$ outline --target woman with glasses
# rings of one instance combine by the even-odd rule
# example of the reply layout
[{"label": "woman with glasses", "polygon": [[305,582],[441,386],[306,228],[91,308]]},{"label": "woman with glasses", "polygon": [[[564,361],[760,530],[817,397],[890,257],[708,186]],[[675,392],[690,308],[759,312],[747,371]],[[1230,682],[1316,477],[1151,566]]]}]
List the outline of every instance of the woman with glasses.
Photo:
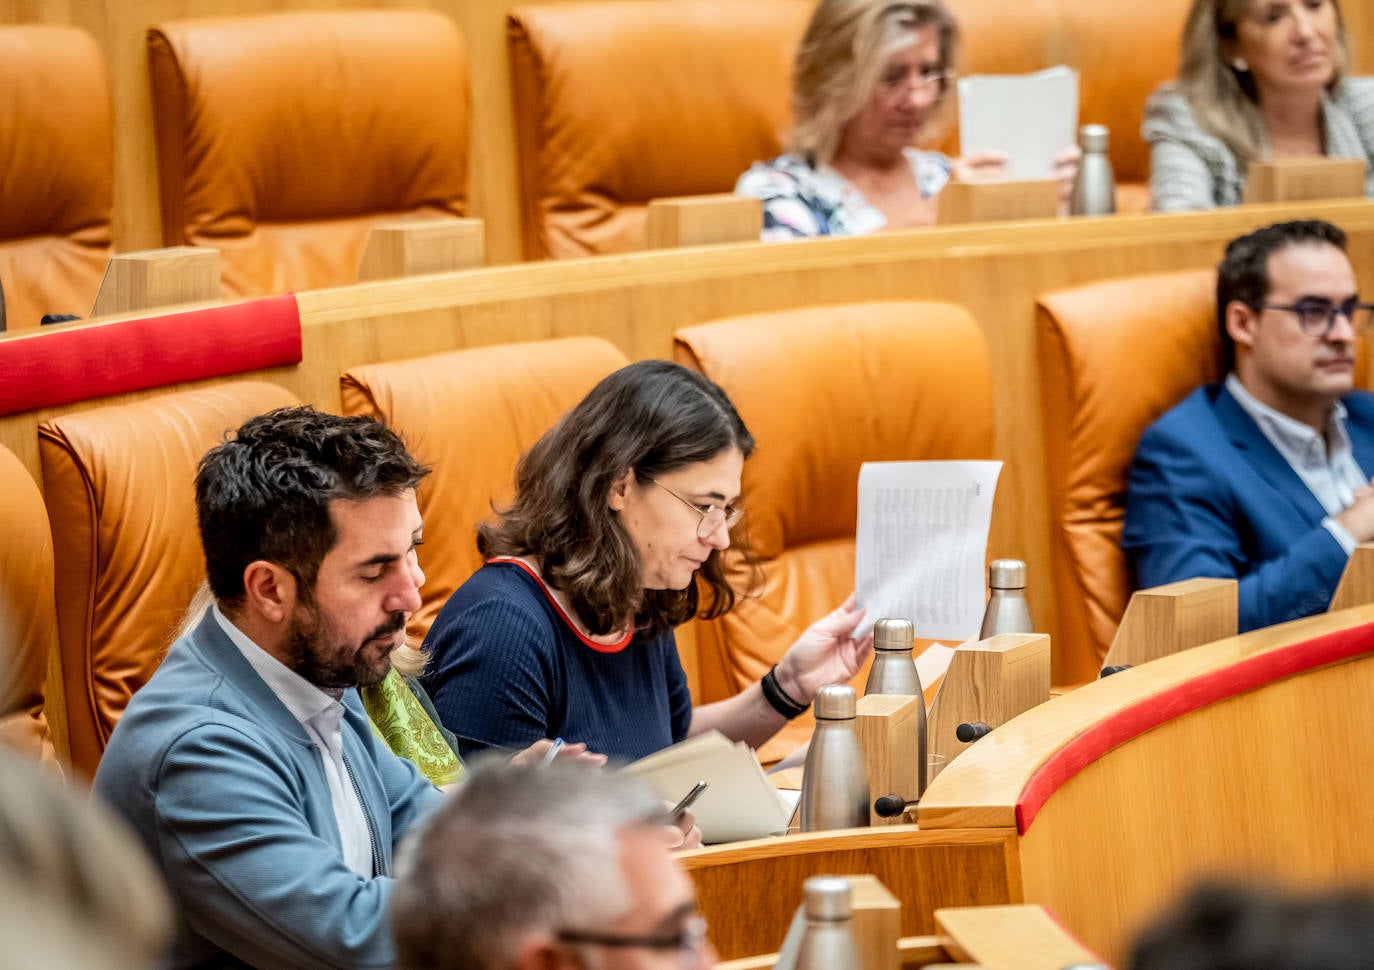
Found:
[{"label": "woman with glasses", "polygon": [[[919,150],[912,146],[940,112],[951,85],[958,36],[954,20],[940,0],[820,0],[801,41],[795,63],[792,98],[794,116],[786,153],[770,161],[757,163],[737,181],[736,194],[763,199],[763,240],[861,234],[883,229],[935,224],[940,190],[952,179],[974,181],[1006,177],[1006,154],[988,151],[953,160],[938,152]],[[1076,146],[1069,146],[1055,157],[1055,171],[1066,203],[1081,154]]]},{"label": "woman with glasses", "polygon": [[822,685],[850,680],[871,651],[872,639],[852,636],[864,614],[851,599],[807,629],[769,674],[734,698],[693,709],[674,638],[673,628],[694,618],[722,616],[745,591],[731,587],[722,556],[739,534],[741,473],[755,442],[721,388],[695,372],[665,361],[640,361],[611,374],[530,449],[518,465],[514,501],[478,530],[478,548],[489,561],[446,602],[425,642],[432,659],[423,683],[464,755],[488,747],[524,747],[544,737],[562,738],[618,759],[636,759],[709,729],[757,747],[805,709]]},{"label": "woman with glasses", "polygon": [[1185,23],[1179,79],[1156,90],[1147,104],[1142,134],[1151,146],[1151,198],[1156,211],[1179,211],[1241,204],[1250,164],[1276,159],[1326,156],[1355,158],[1367,162],[1365,195],[1374,193],[1374,79],[1343,77],[1349,62],[1345,26],[1337,0],[1195,0]]}]

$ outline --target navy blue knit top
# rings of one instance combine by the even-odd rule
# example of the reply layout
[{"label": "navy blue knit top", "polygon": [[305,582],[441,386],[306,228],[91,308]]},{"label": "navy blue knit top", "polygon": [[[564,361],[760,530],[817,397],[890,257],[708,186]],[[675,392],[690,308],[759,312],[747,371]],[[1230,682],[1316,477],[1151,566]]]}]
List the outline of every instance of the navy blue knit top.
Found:
[{"label": "navy blue knit top", "polygon": [[512,560],[496,560],[483,565],[445,604],[425,640],[431,659],[421,683],[434,701],[444,726],[456,735],[463,756],[488,747],[522,748],[541,738],[561,737],[568,742],[585,742],[590,750],[621,760],[634,760],[685,739],[691,718],[691,699],[671,630],[649,637],[637,634],[611,647],[584,639],[526,564]]}]

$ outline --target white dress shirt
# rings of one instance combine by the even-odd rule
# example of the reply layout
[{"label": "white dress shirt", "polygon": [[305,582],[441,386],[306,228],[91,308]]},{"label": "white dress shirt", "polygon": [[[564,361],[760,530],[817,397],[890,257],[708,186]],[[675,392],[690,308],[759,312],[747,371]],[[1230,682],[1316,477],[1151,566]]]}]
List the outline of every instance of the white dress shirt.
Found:
[{"label": "white dress shirt", "polygon": [[307,681],[260,647],[230,621],[215,604],[212,611],[221,628],[271,690],[301,725],[319,750],[340,838],[343,858],[348,867],[365,878],[374,877],[373,835],[343,754],[341,724],[345,709],[341,701],[343,690],[327,691]]},{"label": "white dress shirt", "polygon": [[1334,517],[1353,503],[1355,491],[1369,483],[1369,479],[1355,462],[1346,424],[1347,411],[1340,401],[1335,402],[1327,418],[1325,434],[1262,403],[1246,390],[1235,374],[1231,372],[1224,385],[1245,412],[1254,420],[1261,431],[1308,488],[1328,515],[1322,523],[1349,555],[1355,550],[1356,540]]}]

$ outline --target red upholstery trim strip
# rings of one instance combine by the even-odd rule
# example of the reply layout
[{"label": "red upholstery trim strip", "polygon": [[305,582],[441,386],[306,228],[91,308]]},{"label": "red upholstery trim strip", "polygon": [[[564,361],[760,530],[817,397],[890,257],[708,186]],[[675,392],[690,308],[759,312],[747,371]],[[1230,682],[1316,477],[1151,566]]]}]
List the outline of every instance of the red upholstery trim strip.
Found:
[{"label": "red upholstery trim strip", "polygon": [[1089,728],[1054,753],[1032,776],[1020,794],[1015,811],[1018,832],[1024,835],[1050,796],[1084,768],[1114,748],[1162,724],[1220,700],[1239,695],[1288,676],[1374,651],[1374,622],[1280,648],[1273,649],[1187,681],[1157,695],[1140,700]]},{"label": "red upholstery trim strip", "polygon": [[0,342],[0,415],[79,402],[110,395],[297,363],[302,359],[301,322],[294,293],[193,311],[48,332]]},{"label": "red upholstery trim strip", "polygon": [[633,628],[619,641],[612,644],[601,643],[590,638],[583,634],[575,622],[567,614],[539,574],[524,561],[514,557],[499,556],[488,559],[487,563],[513,565],[518,567],[533,578],[562,619],[572,631],[583,643],[597,652],[611,654],[623,651],[633,640]]}]

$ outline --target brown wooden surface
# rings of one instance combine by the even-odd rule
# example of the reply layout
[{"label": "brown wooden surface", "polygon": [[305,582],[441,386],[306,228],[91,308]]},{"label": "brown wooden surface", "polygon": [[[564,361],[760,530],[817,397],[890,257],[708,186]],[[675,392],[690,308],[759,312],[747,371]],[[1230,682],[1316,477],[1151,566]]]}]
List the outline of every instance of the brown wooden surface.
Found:
[{"label": "brown wooden surface", "polygon": [[1027,179],[987,182],[952,182],[943,189],[939,197],[938,220],[941,225],[1017,220],[1053,218],[1059,210],[1059,183],[1053,179]]},{"label": "brown wooden surface", "polygon": [[1098,958],[1075,939],[1042,906],[1011,905],[937,910],[935,915],[946,949],[953,959],[974,963],[989,970],[1060,970],[1077,964],[1096,963]]},{"label": "brown wooden surface", "polygon": [[[1034,333],[1036,294],[1103,278],[1214,265],[1228,240],[1251,228],[1286,218],[1319,217],[1334,220],[1350,233],[1352,260],[1364,290],[1374,291],[1374,205],[1365,201],[1306,206],[1269,206],[1196,213],[937,228],[778,245],[752,243],[503,267],[301,293],[304,363],[256,373],[255,378],[281,383],[303,400],[332,410],[339,407],[338,377],[348,367],[506,341],[581,334],[603,335],[633,358],[671,355],[671,334],[679,327],[729,315],[868,298],[939,298],[965,304],[984,329],[990,346],[997,419],[996,455],[1007,462],[1000,479],[988,553],[1027,561],[1030,607],[1039,627],[1054,636],[1055,626]],[[84,404],[0,417],[0,439],[38,476],[36,425],[48,416],[92,406]],[[3,336],[0,340],[45,339],[41,334]],[[1055,642],[1056,651],[1075,648]]]},{"label": "brown wooden surface", "polygon": [[1138,665],[1179,651],[1234,635],[1238,628],[1238,585],[1236,580],[1199,578],[1169,584],[1133,593],[1103,666]]},{"label": "brown wooden surface", "polygon": [[1366,161],[1359,159],[1337,158],[1287,158],[1253,164],[1249,167],[1243,199],[1245,203],[1292,202],[1364,197]]},{"label": "brown wooden surface", "polygon": [[482,266],[485,262],[484,225],[482,220],[474,218],[414,221],[374,225],[370,230],[358,272],[360,282],[464,270]]},{"label": "brown wooden surface", "polygon": [[1329,607],[1329,611],[1336,611],[1374,602],[1374,543],[1365,543],[1357,546],[1346,566]]},{"label": "brown wooden surface", "polygon": [[756,198],[717,194],[652,200],[647,207],[645,227],[646,248],[652,249],[751,241],[758,240],[763,223],[762,202]]},{"label": "brown wooden surface", "polygon": [[710,935],[723,960],[777,951],[798,904],[804,879],[814,875],[872,874],[902,902],[902,934],[927,934],[935,931],[934,911],[937,907],[1020,902],[1021,896],[1011,830],[970,832],[944,831],[932,836],[909,825],[789,836],[688,851],[678,856],[695,882],[702,912],[710,925]]},{"label": "brown wooden surface", "polygon": [[965,744],[957,739],[956,730],[961,723],[982,722],[995,729],[1023,712],[1049,699],[1051,647],[1050,638],[1043,634],[1002,634],[983,641],[960,645],[956,650],[930,710],[927,750],[929,754],[944,757],[944,767],[981,740]]},{"label": "brown wooden surface", "polygon": [[[855,728],[864,762],[871,798],[875,799],[888,794],[896,794],[908,801],[917,800],[921,790],[919,731],[918,722],[925,716],[924,697],[905,695],[865,695],[857,700]],[[901,824],[903,815],[883,819],[870,806],[870,825],[881,826]]]},{"label": "brown wooden surface", "polygon": [[117,254],[109,261],[91,312],[92,317],[135,313],[189,304],[219,303],[221,291],[220,257],[217,249],[186,247],[168,247],[131,253]]}]

